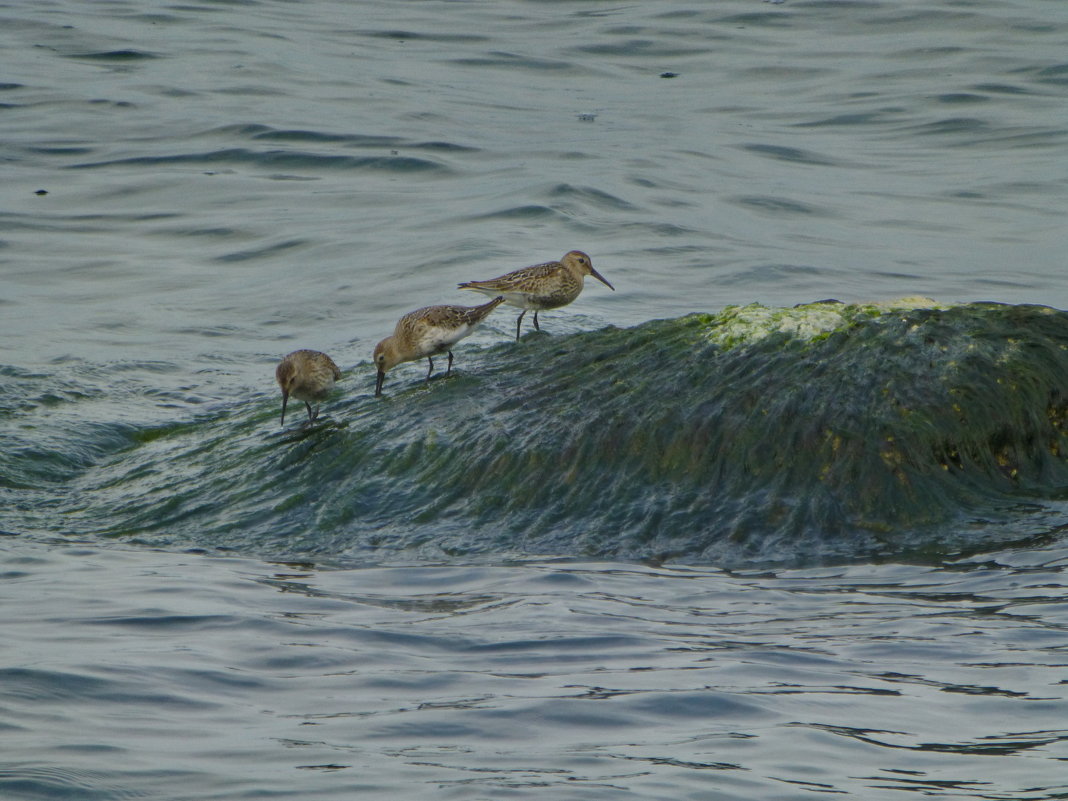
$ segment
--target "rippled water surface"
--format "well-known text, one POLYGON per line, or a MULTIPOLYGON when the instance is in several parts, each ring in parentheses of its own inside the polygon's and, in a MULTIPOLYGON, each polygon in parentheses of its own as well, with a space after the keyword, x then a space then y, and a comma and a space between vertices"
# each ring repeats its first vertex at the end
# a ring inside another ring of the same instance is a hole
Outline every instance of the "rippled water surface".
POLYGON ((805 798, 826 792, 864 798, 925 797, 1027 799, 1064 797, 1068 737, 1065 721, 1065 548, 1041 548, 934 568, 887 564, 745 577, 707 570, 574 563, 332 570, 115 549, 30 547, 5 543, 2 602, 23 612, 5 624, 8 661, 0 691, 4 712, 0 789, 6 797, 49 798, 349 798, 359 794, 384 798, 805 798))
POLYGON ((1057 0, 610 2, 587 0, 472 2, 40 2, 0 3, 0 635, 0 796, 6 799, 527 798, 755 799, 808 797, 1046 799, 1068 796, 1064 466, 1068 390, 1059 382, 1064 314, 1019 307, 889 313, 865 327, 818 330, 800 345, 772 310, 762 346, 723 354, 709 344, 732 304, 774 309, 833 297, 849 303, 922 295, 944 304, 984 301, 1068 308, 1068 4, 1057 0), (592 282, 571 306, 541 315, 542 330, 515 344, 513 310, 501 310, 457 349, 453 378, 423 384, 423 364, 397 367, 377 402, 369 354, 403 312, 431 303, 472 303, 455 285, 558 257, 579 247, 617 290, 592 282), (326 350, 346 373, 318 425, 278 427, 274 364, 298 346, 326 350))

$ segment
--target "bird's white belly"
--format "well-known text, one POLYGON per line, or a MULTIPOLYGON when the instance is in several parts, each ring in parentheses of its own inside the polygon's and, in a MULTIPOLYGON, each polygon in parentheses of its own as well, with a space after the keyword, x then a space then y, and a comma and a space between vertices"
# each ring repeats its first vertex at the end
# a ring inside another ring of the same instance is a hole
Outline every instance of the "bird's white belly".
POLYGON ((523 309, 530 309, 539 308, 535 298, 532 294, 527 292, 514 291, 512 292, 499 292, 495 294, 504 297, 504 304, 523 309))
POLYGON ((454 328, 434 327, 428 327, 422 334, 419 341, 419 350, 422 357, 444 352, 461 339, 471 332, 472 327, 465 324, 454 328))
POLYGON ((537 307, 531 303, 532 295, 524 291, 512 290, 512 291, 488 288, 470 287, 473 290, 490 297, 496 297, 500 296, 504 298, 504 304, 523 309, 530 309, 537 307))

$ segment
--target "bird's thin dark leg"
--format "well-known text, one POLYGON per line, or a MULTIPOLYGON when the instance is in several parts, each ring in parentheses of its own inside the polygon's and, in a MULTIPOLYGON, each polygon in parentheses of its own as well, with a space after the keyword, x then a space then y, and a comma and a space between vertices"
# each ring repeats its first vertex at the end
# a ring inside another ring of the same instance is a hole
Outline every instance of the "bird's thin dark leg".
POLYGON ((517 320, 517 327, 516 340, 518 341, 520 337, 521 327, 521 323, 524 316, 526 312, 525 308, 520 314, 517 320))
POLYGON ((315 410, 314 413, 309 403, 305 400, 305 404, 310 422, 316 419, 318 411, 318 406, 315 410))
POLYGON ((448 365, 446 375, 447 376, 450 374, 453 361, 453 355, 450 349, 448 352, 448 365))
POLYGON ((432 357, 428 356, 428 361, 429 367, 426 379, 428 381, 433 371, 433 364, 432 357))
POLYGON ((540 327, 538 321, 538 312, 539 311, 535 310, 533 318, 534 326, 535 330, 540 331, 540 327))

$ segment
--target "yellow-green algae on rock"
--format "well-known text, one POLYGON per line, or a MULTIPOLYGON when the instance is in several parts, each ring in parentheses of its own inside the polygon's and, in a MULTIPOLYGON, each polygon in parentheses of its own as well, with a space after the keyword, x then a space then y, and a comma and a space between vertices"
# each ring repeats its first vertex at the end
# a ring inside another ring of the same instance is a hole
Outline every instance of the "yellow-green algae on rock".
POLYGON ((956 304, 941 304, 927 297, 911 296, 890 301, 855 304, 847 304, 836 301, 823 301, 782 308, 753 303, 743 306, 727 306, 719 314, 709 316, 709 340, 725 348, 754 343, 774 334, 783 334, 798 340, 817 340, 836 330, 842 330, 862 319, 872 319, 890 312, 905 312, 920 309, 946 309, 956 304))

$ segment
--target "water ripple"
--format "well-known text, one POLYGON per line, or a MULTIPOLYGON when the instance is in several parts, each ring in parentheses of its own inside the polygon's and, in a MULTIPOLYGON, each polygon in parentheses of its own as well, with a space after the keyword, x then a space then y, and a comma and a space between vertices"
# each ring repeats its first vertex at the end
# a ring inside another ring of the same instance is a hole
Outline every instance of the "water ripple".
POLYGON ((161 57, 156 54, 145 51, 130 49, 123 49, 119 50, 95 52, 72 53, 64 54, 66 58, 86 60, 123 62, 155 59, 161 57))
POLYGON ((308 244, 306 240, 291 239, 263 245, 259 247, 226 253, 215 257, 214 261, 221 263, 235 263, 274 257, 282 255, 294 249, 302 248, 308 244))
POLYGON ((813 152, 791 147, 761 144, 744 144, 740 148, 773 159, 783 161, 818 166, 831 166, 841 163, 837 161, 813 152))
MULTIPOLYGON (((48 799, 84 799, 88 801, 119 801, 123 799, 143 798, 145 794, 141 791, 130 791, 123 788, 113 773, 96 769, 72 768, 28 762, 16 762, 2 761, 0 765, 0 794, 9 799, 30 799, 37 801, 48 799)), ((120 755, 125 755, 125 749, 101 749, 97 757, 113 759, 120 755)))
POLYGON ((358 157, 354 156, 331 155, 297 151, 255 151, 242 148, 228 148, 209 152, 119 158, 100 161, 79 163, 68 166, 73 169, 98 169, 116 166, 144 166, 151 167, 175 164, 189 164, 201 166, 237 165, 250 165, 274 169, 278 168, 320 170, 382 170, 399 173, 428 172, 447 174, 451 172, 450 168, 440 162, 422 158, 395 155, 358 157))
POLYGON ((567 73, 576 71, 576 66, 571 62, 567 61, 533 57, 516 53, 502 52, 493 52, 484 56, 455 58, 451 60, 454 65, 464 67, 474 67, 493 70, 501 69, 514 70, 524 70, 539 73, 567 73))
POLYGON ((362 31, 361 35, 372 38, 378 38, 403 41, 422 41, 437 42, 449 44, 477 44, 492 41, 492 37, 483 34, 469 33, 451 33, 428 31, 419 31, 395 29, 391 30, 374 30, 362 31))
POLYGON ((758 196, 740 196, 729 199, 730 201, 744 207, 757 211, 774 215, 811 215, 828 216, 830 212, 812 205, 780 197, 758 196))

